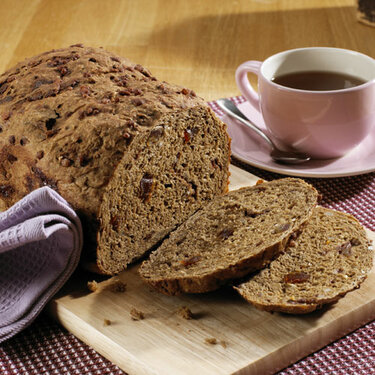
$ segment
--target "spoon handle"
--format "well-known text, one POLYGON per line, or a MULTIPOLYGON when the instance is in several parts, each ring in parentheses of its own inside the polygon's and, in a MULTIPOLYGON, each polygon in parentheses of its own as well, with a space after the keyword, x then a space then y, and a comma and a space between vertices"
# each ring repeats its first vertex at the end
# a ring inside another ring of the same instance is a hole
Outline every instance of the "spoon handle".
POLYGON ((217 103, 221 109, 229 115, 236 119, 253 130, 254 131, 260 136, 273 148, 275 147, 271 139, 260 129, 254 124, 248 120, 246 116, 235 106, 233 102, 228 99, 218 99, 217 103))

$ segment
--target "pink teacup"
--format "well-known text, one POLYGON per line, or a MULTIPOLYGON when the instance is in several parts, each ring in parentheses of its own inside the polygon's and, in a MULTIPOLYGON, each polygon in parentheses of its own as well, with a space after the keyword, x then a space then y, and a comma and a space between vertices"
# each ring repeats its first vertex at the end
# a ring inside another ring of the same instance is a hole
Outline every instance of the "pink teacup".
POLYGON ((236 72, 236 82, 244 97, 256 108, 261 111, 267 127, 272 137, 281 148, 297 150, 318 159, 334 158, 342 156, 361 142, 372 130, 375 123, 375 60, 363 54, 345 49, 322 47, 313 47, 289 50, 279 53, 267 58, 264 62, 254 61, 248 61, 239 66, 236 72), (327 72, 345 74, 359 78, 364 82, 355 87, 317 91, 287 87, 272 81, 276 77, 297 72, 327 72), (258 77, 258 94, 248 81, 247 73, 255 73, 258 77))

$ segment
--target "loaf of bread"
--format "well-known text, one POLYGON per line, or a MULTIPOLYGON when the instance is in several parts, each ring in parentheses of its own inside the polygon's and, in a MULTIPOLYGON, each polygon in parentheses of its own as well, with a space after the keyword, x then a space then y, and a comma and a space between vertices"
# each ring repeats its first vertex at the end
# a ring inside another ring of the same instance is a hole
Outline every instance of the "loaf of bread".
POLYGON ((360 286, 373 266, 373 252, 364 229, 355 218, 349 215, 328 209, 317 207, 298 238, 290 241, 284 253, 270 263, 268 267, 262 270, 248 281, 241 284, 236 288, 242 297, 257 307, 264 310, 298 314, 307 313, 315 310, 328 303, 336 301, 350 291, 360 286))
POLYGON ((192 216, 175 231, 141 265, 139 272, 144 281, 162 293, 173 295, 183 293, 200 293, 214 290, 232 279, 239 278, 263 267, 283 250, 289 238, 310 216, 317 202, 318 194, 312 186, 299 179, 285 178, 240 189, 216 198, 192 216))
POLYGON ((131 262, 140 257, 204 204, 214 197, 227 191, 230 148, 225 126, 193 91, 159 81, 145 68, 104 50, 75 45, 65 49, 54 50, 23 61, 0 76, 0 192, 1 210, 6 209, 32 190, 45 185, 52 187, 70 203, 80 216, 84 227, 86 255, 97 257, 98 266, 103 273, 114 274, 124 269, 131 262))

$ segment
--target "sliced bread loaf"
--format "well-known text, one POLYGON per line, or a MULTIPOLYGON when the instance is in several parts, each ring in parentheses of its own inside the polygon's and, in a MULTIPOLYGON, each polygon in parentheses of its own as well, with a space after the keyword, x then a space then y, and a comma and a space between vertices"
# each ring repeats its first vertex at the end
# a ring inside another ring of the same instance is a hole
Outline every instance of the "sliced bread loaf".
POLYGON ((139 270, 141 276, 146 282, 165 294, 175 295, 183 292, 190 293, 200 293, 216 289, 230 279, 238 278, 263 267, 284 248, 288 239, 310 216, 317 202, 318 194, 314 188, 301 180, 292 178, 286 178, 236 190, 216 198, 192 216, 165 240, 159 248, 151 254, 149 259, 143 262, 139 270))
POLYGON ((146 69, 140 65, 101 49, 75 45, 68 48, 49 51, 21 62, 0 76, 0 210, 5 210, 28 193, 41 186, 48 185, 62 195, 80 215, 85 233, 85 256, 97 262, 102 273, 114 274, 124 269, 128 264, 142 255, 210 199, 227 191, 230 150, 225 124, 219 120, 205 102, 191 90, 159 81, 146 69))
POLYGON ((349 215, 339 212, 319 207, 318 206, 298 237, 290 241, 284 253, 248 281, 236 287, 241 296, 257 307, 264 310, 291 313, 308 313, 326 304, 337 300, 348 292, 359 287, 372 267, 373 261, 373 252, 363 228, 356 219, 349 215))

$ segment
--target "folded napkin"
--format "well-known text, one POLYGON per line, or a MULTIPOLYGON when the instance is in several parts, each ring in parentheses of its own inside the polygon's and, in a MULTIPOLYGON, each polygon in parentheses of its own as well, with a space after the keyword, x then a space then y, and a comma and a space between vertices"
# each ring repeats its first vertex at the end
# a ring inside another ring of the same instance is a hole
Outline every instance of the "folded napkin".
POLYGON ((13 336, 29 325, 41 311, 46 304, 68 279, 78 264, 83 243, 83 238, 80 220, 74 211, 60 195, 48 187, 43 187, 32 192, 6 211, 0 214, 0 343, 13 336))

